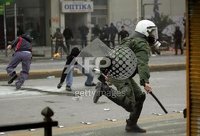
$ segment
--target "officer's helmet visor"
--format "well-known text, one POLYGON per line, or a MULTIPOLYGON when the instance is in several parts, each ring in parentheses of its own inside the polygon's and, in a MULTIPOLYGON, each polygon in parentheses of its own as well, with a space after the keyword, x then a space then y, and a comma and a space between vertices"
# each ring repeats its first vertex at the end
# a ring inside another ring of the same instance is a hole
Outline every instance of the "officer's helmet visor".
POLYGON ((156 41, 158 38, 158 32, 157 27, 153 26, 147 28, 147 32, 149 33, 149 37, 151 37, 155 38, 156 41))

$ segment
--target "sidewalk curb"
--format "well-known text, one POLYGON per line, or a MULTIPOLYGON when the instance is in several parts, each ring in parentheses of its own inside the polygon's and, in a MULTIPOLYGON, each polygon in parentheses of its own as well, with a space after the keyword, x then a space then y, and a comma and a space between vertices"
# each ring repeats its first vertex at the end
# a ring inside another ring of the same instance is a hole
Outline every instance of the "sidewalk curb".
MULTIPOLYGON (((102 129, 108 128, 112 130, 111 131, 120 127, 124 128, 125 124, 125 120, 124 119, 120 119, 115 122, 113 122, 105 120, 94 122, 90 125, 84 125, 79 123, 68 126, 58 127, 54 127, 53 129, 54 135, 64 136, 69 135, 76 135, 80 133, 87 132, 96 131, 102 129)), ((169 121, 176 120, 185 120, 180 113, 170 113, 170 114, 159 116, 151 115, 141 116, 138 122, 142 125, 146 124, 147 123, 156 123, 169 121)), ((24 130, 25 131, 13 132, 11 132, 11 135, 14 136, 26 136, 30 133, 24 130)), ((43 130, 41 129, 36 130, 38 131, 32 131, 31 134, 34 135, 38 135, 43 134, 43 130)), ((127 135, 143 135, 143 134, 132 133, 128 133, 127 135)), ((144 135, 148 135, 150 134, 146 133, 144 135)), ((164 134, 169 135, 167 132, 164 134)), ((90 134, 89 132, 88 134, 90 134)), ((150 130, 149 131, 150 133, 150 130)))
MULTIPOLYGON (((46 78, 50 76, 60 77, 62 72, 62 70, 54 69, 45 69, 47 70, 41 69, 43 70, 36 70, 30 71, 29 78, 30 79, 46 78)), ((176 64, 171 64, 155 65, 150 65, 150 71, 153 72, 170 71, 184 70, 186 69, 186 65, 182 63, 174 63, 176 64)), ((6 72, 0 72, 0 81, 4 81, 8 79, 8 76, 6 72)), ((82 74, 78 73, 80 72, 74 71, 74 76, 81 76, 82 74)))
POLYGON ((153 64, 155 65, 150 65, 150 71, 153 72, 166 71, 170 71, 185 70, 186 68, 186 64, 182 63, 176 63, 172 64, 165 64, 157 65, 153 64))

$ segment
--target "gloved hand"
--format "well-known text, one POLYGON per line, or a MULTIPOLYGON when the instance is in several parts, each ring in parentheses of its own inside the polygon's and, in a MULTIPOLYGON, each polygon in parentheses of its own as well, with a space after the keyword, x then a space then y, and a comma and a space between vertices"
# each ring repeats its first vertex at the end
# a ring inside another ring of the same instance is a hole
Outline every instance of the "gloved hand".
POLYGON ((63 83, 59 83, 57 86, 58 90, 59 89, 61 88, 63 83))
POLYGON ((149 93, 152 92, 152 88, 150 84, 149 83, 145 83, 144 88, 148 94, 149 93))

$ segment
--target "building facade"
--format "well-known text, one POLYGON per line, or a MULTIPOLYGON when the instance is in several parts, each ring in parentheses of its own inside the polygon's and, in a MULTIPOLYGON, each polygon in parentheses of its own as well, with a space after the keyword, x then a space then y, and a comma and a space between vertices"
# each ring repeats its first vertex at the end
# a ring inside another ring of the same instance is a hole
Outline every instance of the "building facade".
MULTIPOLYGON (((156 11, 160 15, 165 15, 169 17, 174 20, 175 24, 180 26, 184 33, 183 19, 185 11, 185 1, 183 0, 124 0, 60 0, 36 0, 32 1, 22 0, 16 0, 16 20, 17 25, 14 25, 14 12, 12 7, 7 6, 6 14, 7 30, 7 34, 8 40, 12 40, 14 37, 15 26, 23 31, 31 34, 34 39, 35 46, 49 46, 51 43, 50 35, 51 35, 55 32, 56 28, 61 28, 62 32, 67 25, 73 30, 75 40, 80 39, 80 34, 78 30, 78 27, 84 24, 89 27, 89 31, 88 40, 90 41, 92 35, 91 30, 94 25, 97 24, 102 27, 106 24, 110 25, 111 21, 119 30, 123 24, 127 30, 131 33, 133 32, 135 25, 141 18, 152 19, 155 15, 156 11)), ((174 29, 172 27, 166 28, 165 33, 170 35, 174 29)))

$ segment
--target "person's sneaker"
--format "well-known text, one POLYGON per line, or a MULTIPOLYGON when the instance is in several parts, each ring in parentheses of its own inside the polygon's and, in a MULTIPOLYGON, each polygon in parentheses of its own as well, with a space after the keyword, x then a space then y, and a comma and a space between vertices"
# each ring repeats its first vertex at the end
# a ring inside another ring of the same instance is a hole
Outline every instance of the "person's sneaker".
POLYGON ((21 89, 22 83, 18 82, 16 82, 15 85, 16 86, 16 90, 17 90, 21 89))
POLYGON ((138 123, 134 123, 129 120, 126 120, 127 123, 125 129, 127 132, 131 132, 140 133, 146 133, 146 130, 141 128, 136 124, 138 123))
POLYGON ((66 91, 72 91, 71 87, 70 86, 66 86, 66 91))
POLYGON ((17 77, 17 74, 14 74, 13 77, 12 75, 8 81, 8 84, 12 84, 15 79, 17 79, 18 75, 17 77))
POLYGON ((96 84, 94 83, 89 84, 85 83, 85 86, 92 87, 92 86, 96 86, 96 84))
POLYGON ((62 83, 59 83, 57 86, 58 90, 59 89, 62 87, 62 83))
POLYGON ((102 83, 98 82, 100 83, 97 83, 96 88, 95 86, 96 91, 93 98, 93 102, 96 103, 98 102, 99 98, 103 95, 102 92, 102 83))

